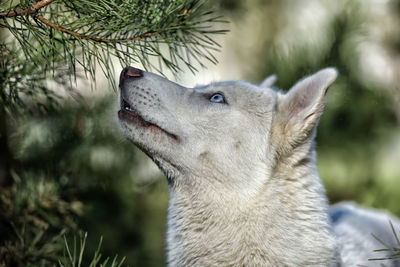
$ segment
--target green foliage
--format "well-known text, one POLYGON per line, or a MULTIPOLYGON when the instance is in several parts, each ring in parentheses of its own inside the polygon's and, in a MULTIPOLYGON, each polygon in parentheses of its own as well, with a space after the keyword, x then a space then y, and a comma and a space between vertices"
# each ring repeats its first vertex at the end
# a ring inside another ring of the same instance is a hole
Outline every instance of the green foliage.
POLYGON ((87 233, 84 233, 80 238, 79 248, 77 247, 76 242, 76 237, 74 237, 73 242, 73 246, 71 249, 70 245, 65 236, 64 235, 64 240, 66 255, 59 260, 59 267, 78 267, 82 266, 97 267, 95 266, 104 267, 108 266, 113 267, 120 267, 125 262, 125 257, 118 261, 118 256, 115 256, 111 262, 109 256, 103 260, 100 251, 103 239, 101 237, 98 246, 90 262, 87 264, 82 265, 83 261, 83 255, 84 255, 87 238, 87 233))
POLYGON ((62 237, 66 235, 71 253, 74 249, 73 240, 68 240, 81 230, 89 232, 85 242, 85 252, 83 256, 83 266, 89 265, 98 246, 99 236, 105 237, 102 246, 102 263, 109 257, 108 266, 116 254, 126 256, 125 263, 131 266, 151 266, 156 261, 159 267, 164 261, 164 249, 163 240, 167 207, 168 191, 163 180, 147 188, 143 187, 147 194, 141 193, 131 178, 137 173, 138 162, 142 156, 120 135, 112 105, 114 96, 89 103, 71 104, 66 103, 57 109, 43 114, 33 114, 14 122, 11 146, 13 161, 13 185, 9 187, 1 187, 0 210, 6 221, 12 224, 7 232, 11 233, 5 240, 5 244, 0 243, 0 262, 7 266, 35 266, 57 264, 60 258, 65 266, 69 266, 68 253, 62 254, 66 245, 62 237))
POLYGON ((64 57, 60 54, 58 55, 59 59, 57 61, 53 56, 53 64, 54 72, 49 76, 47 72, 48 64, 44 62, 41 65, 36 62, 43 61, 54 55, 41 55, 35 52, 29 54, 30 59, 27 59, 21 48, 14 44, 7 45, 3 43, 0 43, 0 100, 1 107, 10 113, 24 107, 33 106, 41 111, 47 111, 55 106, 56 101, 59 97, 55 90, 49 90, 47 82, 52 81, 71 93, 73 89, 67 77, 72 74, 68 69, 65 69, 64 57))
POLYGON ((61 186, 53 180, 45 176, 39 176, 26 172, 22 172, 19 174, 13 173, 15 181, 12 187, 1 189, 1 201, 0 212, 11 222, 3 221, 1 226, 6 234, 2 236, 2 245, 0 248, 0 264, 7 266, 29 266, 46 265, 50 263, 56 263, 61 253, 63 247, 61 241, 62 235, 68 231, 77 228, 73 218, 81 212, 81 203, 77 202, 69 202, 60 197, 60 192, 61 186))
POLYGON ((212 28, 214 24, 223 21, 210 10, 201 9, 205 1, 199 0, 167 0, 161 1, 121 0, 103 1, 84 0, 64 1, 59 0, 21 1, 13 7, 15 1, 7 0, 0 3, 0 28, 6 28, 13 38, 3 36, 0 40, 0 53, 1 57, 0 68, 1 101, 7 108, 22 104, 26 97, 34 99, 31 103, 38 103, 42 108, 44 99, 47 105, 59 97, 54 90, 49 89, 49 79, 55 82, 58 87, 63 86, 67 91, 71 91, 73 82, 82 68, 86 77, 95 81, 95 70, 99 66, 114 88, 114 58, 123 66, 140 63, 147 69, 155 69, 162 73, 165 67, 175 73, 180 70, 179 63, 184 63, 191 71, 197 71, 195 66, 203 57, 216 64, 216 60, 211 52, 218 49, 218 44, 209 36, 226 32, 212 28))

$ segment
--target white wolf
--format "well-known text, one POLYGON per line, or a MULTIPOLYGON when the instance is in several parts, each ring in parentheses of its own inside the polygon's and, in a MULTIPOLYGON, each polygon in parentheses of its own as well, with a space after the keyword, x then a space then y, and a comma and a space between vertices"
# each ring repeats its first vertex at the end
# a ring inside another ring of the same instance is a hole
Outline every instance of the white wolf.
MULTIPOLYGON (((259 86, 239 81, 220 82, 193 88, 186 88, 157 75, 128 66, 122 71, 120 79, 120 110, 118 114, 121 129, 125 136, 151 157, 165 174, 169 183, 170 193, 167 240, 167 261, 169 266, 351 266, 358 265, 371 266, 376 263, 367 260, 381 255, 374 254, 372 250, 384 247, 372 237, 372 232, 392 246, 398 246, 389 224, 389 219, 398 227, 398 220, 385 213, 358 208, 351 204, 341 204, 328 209, 327 199, 316 168, 313 140, 317 123, 323 110, 327 89, 337 76, 336 70, 332 68, 324 69, 298 82, 288 93, 284 94, 271 88, 275 77, 268 78, 259 86)), ((398 265, 385 261, 379 263, 398 265)))

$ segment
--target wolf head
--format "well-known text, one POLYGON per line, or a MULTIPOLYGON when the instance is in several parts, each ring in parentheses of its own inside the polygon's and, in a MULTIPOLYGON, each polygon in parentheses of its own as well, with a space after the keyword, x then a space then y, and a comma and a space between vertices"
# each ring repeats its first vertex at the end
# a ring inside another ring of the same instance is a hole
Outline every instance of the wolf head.
POLYGON ((131 67, 127 67, 121 73, 118 117, 122 131, 126 137, 152 158, 166 175, 171 186, 179 184, 208 184, 220 188, 241 190, 246 187, 246 193, 252 193, 267 181, 279 163, 288 159, 292 160, 295 153, 309 153, 314 135, 315 128, 324 106, 327 89, 337 76, 336 70, 332 68, 324 69, 298 82, 285 94, 270 88, 276 78, 272 76, 267 78, 260 86, 240 81, 218 82, 192 88, 183 87, 160 76, 131 67))

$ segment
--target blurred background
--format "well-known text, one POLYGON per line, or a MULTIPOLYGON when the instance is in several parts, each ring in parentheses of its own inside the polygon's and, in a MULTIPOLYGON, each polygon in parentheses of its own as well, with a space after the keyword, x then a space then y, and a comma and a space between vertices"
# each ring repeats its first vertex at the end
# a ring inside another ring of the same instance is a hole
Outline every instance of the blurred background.
MULTIPOLYGON (((400 217, 400 0, 339 0, 335 1, 245 0, 214 0, 209 3, 229 20, 230 33, 218 37, 222 51, 215 54, 219 61, 218 65, 209 65, 195 74, 188 71, 172 79, 186 86, 193 86, 219 80, 246 80, 257 84, 270 74, 278 74, 277 86, 285 92, 299 79, 324 67, 335 66, 341 74, 328 92, 327 106, 319 124, 317 138, 318 168, 331 203, 349 199, 366 206, 385 209, 400 217)), ((14 186, 0 191, 1 207, 0 234, 7 235, 12 227, 18 233, 18 242, 1 246, 0 257, 14 257, 16 263, 25 257, 51 257, 61 244, 56 237, 66 234, 70 240, 77 229, 88 233, 86 249, 88 255, 95 251, 102 236, 102 253, 106 256, 126 256, 125 264, 132 266, 165 266, 165 234, 168 199, 168 187, 165 179, 152 162, 121 135, 116 119, 116 94, 99 75, 97 82, 99 88, 92 90, 82 84, 81 99, 66 98, 60 108, 45 115, 29 115, 23 118, 12 118, 7 129, 12 164, 18 167, 13 174, 14 186), (13 218, 13 226, 3 218, 13 218)), ((121 67, 115 71, 116 83, 121 67)))

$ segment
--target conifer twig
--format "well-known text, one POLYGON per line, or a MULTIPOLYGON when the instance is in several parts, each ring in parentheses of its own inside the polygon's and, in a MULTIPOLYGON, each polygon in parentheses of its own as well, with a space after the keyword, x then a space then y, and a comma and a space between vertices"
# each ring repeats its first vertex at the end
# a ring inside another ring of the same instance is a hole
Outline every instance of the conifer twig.
POLYGON ((0 75, 5 78, 0 80, 0 85, 3 89, 0 96, 0 102, 7 106, 21 106, 27 95, 36 101, 38 95, 47 102, 52 102, 58 97, 54 90, 47 90, 46 81, 52 80, 72 93, 74 81, 83 74, 94 83, 96 70, 98 66, 115 90, 116 89, 114 65, 114 58, 123 66, 137 64, 147 70, 155 70, 164 75, 164 66, 175 74, 181 70, 181 63, 194 73, 197 69, 194 63, 205 66, 199 61, 203 58, 215 64, 217 60, 211 52, 219 50, 219 45, 210 36, 227 32, 213 29, 212 24, 225 22, 211 10, 204 10, 205 0, 146 1, 136 0, 51 0, 21 1, 5 0, 0 3, 0 28, 8 30, 10 34, 0 39, 0 75))
POLYGON ((23 9, 11 10, 5 12, 1 12, 0 14, 0 18, 21 16, 25 15, 29 15, 37 13, 38 10, 48 5, 54 1, 55 0, 42 0, 32 4, 32 6, 23 9))
POLYGON ((35 18, 36 18, 46 25, 59 31, 65 33, 72 35, 80 39, 88 40, 92 40, 96 42, 112 43, 116 43, 124 41, 139 41, 153 36, 159 34, 159 32, 149 32, 142 35, 132 37, 122 38, 117 38, 113 39, 109 38, 104 38, 86 35, 67 29, 59 25, 48 20, 41 15, 37 14, 36 14, 35 18))
MULTIPOLYGON (((154 32, 150 32, 137 36, 126 38, 113 38, 115 39, 107 38, 103 38, 81 34, 72 30, 65 28, 60 25, 50 21, 38 13, 39 9, 40 9, 52 3, 55 0, 42 0, 32 4, 30 7, 21 9, 11 10, 4 12, 0 12, 0 18, 8 18, 27 15, 32 15, 46 25, 59 31, 65 33, 72 35, 80 39, 91 40, 98 42, 113 43, 124 41, 138 41, 154 36, 160 33, 155 31, 154 32)), ((191 14, 190 9, 188 12, 186 9, 184 14, 191 14)))

